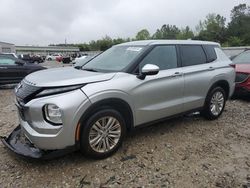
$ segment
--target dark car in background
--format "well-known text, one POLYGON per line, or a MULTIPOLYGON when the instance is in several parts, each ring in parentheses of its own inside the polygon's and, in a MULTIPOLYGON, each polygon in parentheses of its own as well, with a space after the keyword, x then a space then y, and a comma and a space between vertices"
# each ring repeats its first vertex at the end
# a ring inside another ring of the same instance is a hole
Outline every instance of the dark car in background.
POLYGON ((32 64, 24 61, 20 59, 13 57, 7 56, 4 54, 0 54, 0 85, 7 84, 19 83, 25 76, 33 72, 45 69, 47 68, 40 66, 36 64, 32 64))
POLYGON ((37 55, 34 55, 32 56, 28 54, 22 54, 18 56, 18 58, 26 62, 31 63, 37 64, 45 62, 44 61, 44 60, 41 56, 37 55))
POLYGON ((246 94, 250 95, 250 50, 246 50, 248 51, 243 52, 237 56, 232 59, 233 63, 234 68, 235 67, 236 74, 236 78, 235 83, 236 81, 235 94, 237 95, 246 94))

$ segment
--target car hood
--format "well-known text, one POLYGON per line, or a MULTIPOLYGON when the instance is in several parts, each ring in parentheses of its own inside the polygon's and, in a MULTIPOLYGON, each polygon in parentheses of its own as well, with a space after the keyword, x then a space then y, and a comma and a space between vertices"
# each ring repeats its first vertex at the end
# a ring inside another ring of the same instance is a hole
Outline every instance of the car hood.
POLYGON ((40 71, 32 73, 25 77, 26 82, 39 87, 52 87, 65 86, 83 84, 98 82, 109 80, 116 74, 114 73, 104 73, 79 70, 72 67, 64 67, 62 68, 54 68, 40 71))
POLYGON ((246 73, 250 73, 250 64, 235 64, 235 68, 236 72, 246 73))

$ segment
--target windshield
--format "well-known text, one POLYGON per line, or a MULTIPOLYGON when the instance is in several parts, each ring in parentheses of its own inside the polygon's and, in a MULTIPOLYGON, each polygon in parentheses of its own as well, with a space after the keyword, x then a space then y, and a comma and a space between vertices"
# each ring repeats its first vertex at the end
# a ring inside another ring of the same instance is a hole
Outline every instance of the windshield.
POLYGON ((115 46, 107 50, 90 61, 82 67, 83 71, 84 69, 88 70, 104 72, 114 72, 121 71, 126 67, 141 53, 142 53, 144 47, 142 46, 115 46))
POLYGON ((232 61, 236 64, 250 64, 250 50, 249 50, 247 51, 246 51, 235 57, 232 61))

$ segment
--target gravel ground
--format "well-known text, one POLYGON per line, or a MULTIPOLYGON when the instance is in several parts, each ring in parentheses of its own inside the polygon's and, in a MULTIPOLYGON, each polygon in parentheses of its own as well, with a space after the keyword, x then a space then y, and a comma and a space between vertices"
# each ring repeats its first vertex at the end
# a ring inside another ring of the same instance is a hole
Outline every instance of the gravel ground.
MULTIPOLYGON (((193 115, 181 117, 148 127, 139 129, 134 132, 129 134, 120 150, 112 156, 103 160, 92 160, 84 158, 79 151, 65 156, 55 160, 47 161, 30 161, 24 160, 12 154, 0 142, 0 187, 114 187, 233 187, 239 187, 250 188, 250 100, 244 100, 234 100, 228 101, 224 114, 218 120, 212 121, 206 121, 198 115, 193 115)), ((13 89, 0 89, 0 136, 7 136, 18 124, 16 108, 13 101, 14 99, 13 89)))

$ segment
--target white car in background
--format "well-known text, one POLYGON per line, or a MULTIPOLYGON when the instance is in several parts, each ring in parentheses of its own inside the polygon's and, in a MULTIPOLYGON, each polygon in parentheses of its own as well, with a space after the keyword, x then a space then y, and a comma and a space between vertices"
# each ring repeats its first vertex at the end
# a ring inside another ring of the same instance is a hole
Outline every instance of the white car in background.
POLYGON ((75 64, 81 62, 82 60, 87 58, 87 55, 83 55, 83 56, 75 58, 73 64, 75 64))
POLYGON ((58 59, 61 59, 62 57, 62 55, 58 54, 50 54, 52 55, 47 55, 46 58, 46 60, 51 61, 53 60, 54 61, 58 59))

